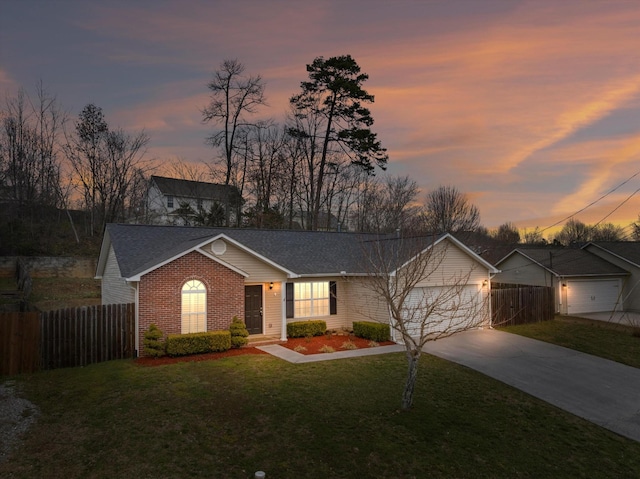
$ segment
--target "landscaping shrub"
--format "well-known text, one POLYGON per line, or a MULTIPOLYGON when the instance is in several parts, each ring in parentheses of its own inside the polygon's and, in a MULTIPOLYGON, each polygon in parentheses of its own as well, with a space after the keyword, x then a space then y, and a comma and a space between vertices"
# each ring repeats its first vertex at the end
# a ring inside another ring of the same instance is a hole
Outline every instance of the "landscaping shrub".
POLYGON ((231 333, 227 330, 219 331, 196 333, 182 334, 170 334, 165 341, 167 354, 171 356, 180 356, 205 353, 226 351, 231 348, 231 333))
POLYGON ((156 357, 160 357, 165 355, 164 334, 156 325, 152 323, 147 330, 144 335, 143 346, 144 344, 144 351, 147 356, 156 357))
POLYGON ((244 322, 236 316, 234 316, 231 324, 229 329, 231 337, 231 348, 239 348, 248 344, 248 339, 249 333, 246 327, 244 322))
POLYGON ((321 320, 310 320, 306 321, 302 321, 292 322, 287 324, 287 336, 292 338, 323 335, 327 329, 326 322, 321 320))
POLYGON ((378 342, 389 341, 390 339, 390 332, 388 324, 366 321, 357 321, 353 323, 353 331, 355 336, 378 342))

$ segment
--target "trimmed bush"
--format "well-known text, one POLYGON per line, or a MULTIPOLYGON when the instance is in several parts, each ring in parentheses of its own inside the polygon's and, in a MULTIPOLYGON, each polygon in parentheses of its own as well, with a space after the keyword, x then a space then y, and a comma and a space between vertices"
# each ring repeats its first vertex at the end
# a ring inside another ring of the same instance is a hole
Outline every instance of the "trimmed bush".
POLYGON ((292 338, 318 336, 323 335, 327 329, 326 322, 322 320, 309 320, 307 321, 302 321, 292 322, 287 324, 287 336, 292 338))
POLYGON ((231 333, 227 330, 219 331, 195 333, 183 334, 172 334, 168 335, 165 341, 167 354, 171 356, 182 356, 186 355, 225 351, 231 349, 231 333))
POLYGON ((353 323, 353 331, 355 336, 378 342, 389 341, 390 339, 390 330, 388 324, 366 321, 357 321, 353 323))
POLYGON ((147 356, 156 357, 160 357, 165 355, 164 334, 156 325, 152 323, 147 330, 144 335, 143 346, 144 344, 144 352, 147 356))
POLYGON ((231 348, 239 348, 248 344, 248 339, 249 333, 246 328, 245 323, 236 316, 232 317, 232 322, 229 329, 231 337, 231 348))

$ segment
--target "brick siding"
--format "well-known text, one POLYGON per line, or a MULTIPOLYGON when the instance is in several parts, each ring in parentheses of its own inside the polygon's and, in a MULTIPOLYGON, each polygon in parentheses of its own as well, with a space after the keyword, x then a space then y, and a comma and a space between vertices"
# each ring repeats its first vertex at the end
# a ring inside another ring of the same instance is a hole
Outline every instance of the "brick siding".
POLYGON ((201 281, 207 289, 207 331, 228 329, 234 315, 244 319, 244 277, 197 252, 192 252, 143 276, 139 285, 139 355, 144 355, 143 350, 144 335, 151 323, 155 323, 165 334, 181 334, 181 292, 183 284, 192 279, 201 281))

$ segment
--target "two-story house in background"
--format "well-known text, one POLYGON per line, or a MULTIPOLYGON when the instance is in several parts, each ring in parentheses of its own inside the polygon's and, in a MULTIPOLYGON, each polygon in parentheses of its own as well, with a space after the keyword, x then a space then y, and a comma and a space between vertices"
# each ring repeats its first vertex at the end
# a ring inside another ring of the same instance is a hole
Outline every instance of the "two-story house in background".
POLYGON ((240 214, 243 199, 235 186, 156 176, 152 176, 147 196, 147 208, 151 224, 219 226, 235 225, 240 214))

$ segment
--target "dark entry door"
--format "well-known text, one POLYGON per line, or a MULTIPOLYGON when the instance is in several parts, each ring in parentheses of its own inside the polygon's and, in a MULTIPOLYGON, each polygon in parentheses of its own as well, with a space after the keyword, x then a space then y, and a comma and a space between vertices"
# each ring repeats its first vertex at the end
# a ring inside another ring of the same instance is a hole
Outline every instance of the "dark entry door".
POLYGON ((263 330, 262 321, 263 312, 262 309, 262 285, 252 285, 250 286, 245 286, 245 322, 247 329, 250 334, 262 334, 263 330))

